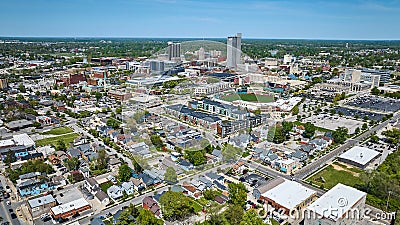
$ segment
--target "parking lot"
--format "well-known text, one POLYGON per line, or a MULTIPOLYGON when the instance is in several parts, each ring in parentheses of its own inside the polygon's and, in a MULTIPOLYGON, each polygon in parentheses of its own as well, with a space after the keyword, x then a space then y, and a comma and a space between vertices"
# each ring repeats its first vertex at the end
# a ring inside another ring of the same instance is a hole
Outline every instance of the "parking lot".
POLYGON ((346 116, 348 116, 355 117, 356 115, 361 119, 367 116, 369 120, 373 120, 378 121, 382 120, 382 119, 385 115, 383 114, 366 111, 356 109, 352 109, 343 107, 336 107, 335 110, 337 113, 341 113, 346 116))
POLYGON ((349 133, 354 133, 356 128, 358 127, 362 128, 361 127, 364 122, 339 116, 340 115, 331 115, 324 113, 322 113, 317 115, 313 115, 310 117, 308 117, 303 120, 304 123, 309 122, 310 122, 319 127, 320 127, 331 130, 335 130, 339 127, 346 127, 349 131, 349 133))
POLYGON ((357 98, 347 103, 347 105, 355 107, 358 107, 368 109, 376 110, 386 112, 394 112, 400 110, 400 100, 391 99, 373 96, 364 96, 357 98))

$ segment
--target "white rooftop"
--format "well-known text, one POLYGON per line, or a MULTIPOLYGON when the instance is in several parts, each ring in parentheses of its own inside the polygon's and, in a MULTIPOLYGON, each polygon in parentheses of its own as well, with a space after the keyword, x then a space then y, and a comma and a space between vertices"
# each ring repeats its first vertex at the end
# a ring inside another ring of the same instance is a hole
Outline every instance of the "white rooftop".
POLYGON ((14 145, 14 141, 11 139, 8 139, 4 140, 0 140, 0 148, 3 147, 13 146, 14 145))
POLYGON ((307 208, 307 210, 313 211, 319 215, 332 219, 336 221, 340 218, 358 202, 367 195, 363 192, 356 189, 339 183, 334 187, 330 190, 324 194, 307 208), (331 209, 333 210, 326 210, 331 209))
POLYGON ((294 209, 295 207, 303 202, 314 194, 316 194, 316 192, 296 182, 287 180, 285 179, 286 180, 282 183, 262 194, 262 196, 266 197, 274 201, 284 207, 290 210, 290 209, 294 209))
POLYGON ((89 204, 84 198, 79 198, 79 199, 60 205, 56 206, 51 208, 51 211, 56 215, 62 214, 68 212, 72 210, 75 210, 83 207, 89 205, 89 204))
POLYGON ((377 156, 380 154, 380 153, 376 151, 365 147, 356 146, 340 155, 339 158, 349 160, 361 165, 365 165, 367 164, 377 156))
POLYGON ((31 208, 33 208, 44 205, 51 203, 56 201, 52 195, 48 195, 44 196, 37 198, 29 200, 28 201, 29 204, 31 208))
POLYGON ((35 144, 35 142, 30 138, 28 134, 24 133, 22 134, 18 134, 13 136, 13 138, 16 144, 18 145, 22 145, 28 147, 34 146, 35 144))

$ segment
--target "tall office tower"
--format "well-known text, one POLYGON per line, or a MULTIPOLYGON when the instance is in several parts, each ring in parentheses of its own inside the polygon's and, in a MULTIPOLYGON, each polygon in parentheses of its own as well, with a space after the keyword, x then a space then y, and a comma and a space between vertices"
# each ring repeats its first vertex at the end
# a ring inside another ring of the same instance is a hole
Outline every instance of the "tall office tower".
POLYGON ((181 44, 179 43, 168 42, 168 60, 172 60, 180 58, 181 52, 181 44))
POLYGON ((241 41, 242 35, 241 33, 237 33, 237 35, 232 37, 228 37, 227 40, 227 57, 226 66, 229 68, 236 68, 238 63, 239 64, 240 64, 241 50, 241 41))
POLYGON ((198 59, 200 60, 204 60, 205 58, 205 51, 203 47, 201 47, 198 52, 198 59))

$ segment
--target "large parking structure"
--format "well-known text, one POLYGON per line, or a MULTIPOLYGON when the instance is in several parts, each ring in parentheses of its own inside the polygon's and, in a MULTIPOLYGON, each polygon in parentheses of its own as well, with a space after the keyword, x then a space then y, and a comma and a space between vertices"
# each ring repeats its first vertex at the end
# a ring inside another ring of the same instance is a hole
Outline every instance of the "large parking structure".
POLYGON ((358 116, 358 118, 363 118, 366 116, 367 116, 369 120, 373 120, 378 121, 382 120, 383 116, 384 117, 386 116, 383 114, 372 112, 355 109, 352 109, 344 107, 336 107, 335 110, 337 113, 341 113, 346 116, 349 116, 354 117, 358 116))
POLYGON ((357 127, 361 128, 361 127, 364 122, 339 116, 340 115, 331 115, 324 113, 322 113, 317 115, 313 115, 304 119, 302 122, 307 123, 305 122, 310 122, 314 124, 316 126, 324 128, 330 130, 335 130, 339 127, 346 127, 349 131, 349 133, 354 133, 357 127))
POLYGON ((400 100, 393 99, 374 96, 364 96, 354 99, 346 104, 350 106, 363 108, 375 110, 386 112, 395 112, 399 110, 400 110, 400 100))

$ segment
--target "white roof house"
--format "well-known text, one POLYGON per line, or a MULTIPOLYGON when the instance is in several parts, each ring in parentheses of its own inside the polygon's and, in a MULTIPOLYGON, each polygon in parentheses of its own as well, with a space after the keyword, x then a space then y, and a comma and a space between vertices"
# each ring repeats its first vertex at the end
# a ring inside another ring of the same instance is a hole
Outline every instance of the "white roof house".
POLYGON ((35 145, 35 142, 30 138, 28 134, 24 133, 23 134, 13 135, 13 139, 17 146, 18 145, 24 146, 27 147, 31 147, 35 145))
POLYGON ((295 208, 305 202, 312 197, 316 195, 316 191, 314 191, 296 182, 287 180, 285 179, 283 183, 280 184, 261 194, 264 197, 273 201, 283 207, 290 210, 295 208))
POLYGON ((330 220, 337 221, 343 218, 343 217, 349 210, 357 207, 358 206, 363 206, 365 202, 366 197, 366 193, 345 185, 339 183, 334 187, 323 195, 313 203, 307 207, 308 211, 314 212, 321 217, 326 218, 330 220), (333 210, 326 210, 331 209, 333 210))
POLYGON ((83 198, 79 198, 79 199, 73 201, 60 205, 56 206, 51 208, 51 210, 55 216, 59 215, 75 210, 88 206, 90 207, 89 203, 83 198))
POLYGON ((369 163, 380 155, 380 153, 374 150, 364 147, 357 146, 353 147, 349 150, 345 152, 338 157, 338 160, 343 162, 363 168, 365 168, 369 163))

